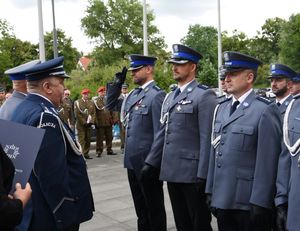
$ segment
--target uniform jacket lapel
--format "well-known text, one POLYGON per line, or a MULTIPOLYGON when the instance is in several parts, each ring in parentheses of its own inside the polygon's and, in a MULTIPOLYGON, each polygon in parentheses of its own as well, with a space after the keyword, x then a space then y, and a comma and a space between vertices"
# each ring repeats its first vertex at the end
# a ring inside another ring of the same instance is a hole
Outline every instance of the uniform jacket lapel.
MULTIPOLYGON (((187 98, 188 94, 193 91, 194 88, 197 87, 198 83, 197 84, 196 80, 194 80, 187 86, 186 87, 182 93, 177 96, 177 98, 173 99, 170 105, 169 110, 170 110, 182 100, 186 98, 187 98)), ((170 97, 174 97, 174 91, 171 96, 170 94, 170 97)))
POLYGON ((279 110, 281 114, 284 114, 287 108, 287 107, 292 99, 293 99, 292 95, 291 95, 279 106, 279 110))
POLYGON ((128 101, 128 109, 125 111, 130 111, 133 106, 135 105, 141 100, 145 97, 146 93, 149 89, 150 88, 154 85, 155 85, 155 82, 153 82, 149 84, 146 88, 141 90, 141 92, 137 95, 138 96, 134 95, 134 91, 130 96, 130 99, 128 101))
POLYGON ((226 115, 222 115, 226 117, 227 115, 227 119, 226 119, 223 127, 224 127, 228 125, 234 121, 241 117, 245 114, 245 111, 251 104, 255 99, 255 94, 253 90, 250 94, 241 104, 231 116, 229 116, 230 108, 232 103, 232 99, 226 106, 226 115))

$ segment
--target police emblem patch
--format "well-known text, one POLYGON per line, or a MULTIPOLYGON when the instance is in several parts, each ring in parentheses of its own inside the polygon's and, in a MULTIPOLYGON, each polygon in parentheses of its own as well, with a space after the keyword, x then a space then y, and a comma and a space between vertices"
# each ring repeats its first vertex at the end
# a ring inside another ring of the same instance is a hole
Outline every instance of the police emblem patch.
POLYGON ((178 52, 178 45, 174 45, 173 50, 174 48, 174 52, 178 52))
POLYGON ((16 157, 20 154, 19 151, 19 147, 18 147, 13 144, 9 145, 5 145, 4 150, 4 151, 10 159, 16 159, 16 157))

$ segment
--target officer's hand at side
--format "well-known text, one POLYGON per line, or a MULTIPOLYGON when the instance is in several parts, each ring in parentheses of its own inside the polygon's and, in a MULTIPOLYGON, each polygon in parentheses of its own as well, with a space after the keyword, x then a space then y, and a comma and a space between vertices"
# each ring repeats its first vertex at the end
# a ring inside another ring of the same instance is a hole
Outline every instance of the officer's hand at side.
POLYGON ((278 205, 280 206, 276 207, 276 226, 278 231, 286 231, 287 229, 286 230, 287 213, 287 204, 282 204, 284 205, 278 205))
POLYGON ((206 194, 206 203, 212 214, 216 217, 217 217, 217 208, 211 206, 212 195, 210 194, 206 194))
POLYGON ((156 168, 146 163, 141 170, 140 177, 141 175, 141 181, 145 181, 153 179, 158 179, 159 175, 159 169, 156 168))
POLYGON ((31 196, 32 191, 31 187, 29 183, 28 182, 23 190, 20 183, 16 183, 15 187, 16 191, 14 192, 13 197, 14 199, 18 199, 22 201, 23 207, 24 208, 31 196))
POLYGON ((121 72, 117 72, 115 75, 114 80, 114 84, 117 84, 122 85, 125 81, 126 80, 127 68, 125 67, 124 66, 121 72))
POLYGON ((266 222, 271 222, 271 210, 265 208, 257 205, 252 204, 251 207, 250 212, 250 216, 251 220, 255 227, 264 227, 266 222))

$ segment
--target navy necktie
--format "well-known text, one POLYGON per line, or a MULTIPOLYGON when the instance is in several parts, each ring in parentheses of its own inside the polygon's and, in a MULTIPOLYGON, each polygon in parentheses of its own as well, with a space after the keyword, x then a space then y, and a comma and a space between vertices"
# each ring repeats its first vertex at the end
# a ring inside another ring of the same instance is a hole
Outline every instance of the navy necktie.
POLYGON ((279 102, 276 103, 279 108, 281 104, 280 102, 279 102))
POLYGON ((230 117, 236 109, 240 102, 239 101, 235 101, 232 105, 230 109, 230 117))
POLYGON ((181 92, 180 88, 177 88, 175 91, 173 100, 174 99, 181 93, 181 92))

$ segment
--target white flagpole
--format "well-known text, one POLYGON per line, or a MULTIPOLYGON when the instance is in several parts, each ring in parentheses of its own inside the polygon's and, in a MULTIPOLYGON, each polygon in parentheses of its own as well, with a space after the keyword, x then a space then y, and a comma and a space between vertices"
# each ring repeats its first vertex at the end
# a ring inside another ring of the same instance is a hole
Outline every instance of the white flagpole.
POLYGON ((144 0, 143 3, 143 33, 144 47, 143 45, 144 51, 144 55, 148 56, 148 43, 147 26, 147 13, 146 4, 146 0, 144 0))
POLYGON ((42 0, 37 0, 38 2, 38 15, 39 31, 39 55, 41 62, 45 62, 46 61, 45 56, 45 50, 44 39, 43 24, 42 7, 42 0))
POLYGON ((218 0, 218 86, 220 95, 223 95, 222 86, 221 88, 220 74, 221 76, 220 68, 222 64, 222 43, 221 38, 222 40, 221 33, 221 23, 220 6, 220 0, 218 0))
POLYGON ((54 58, 57 58, 58 56, 57 40, 57 34, 55 22, 55 13, 54 0, 52 0, 52 6, 53 22, 53 50, 54 58))

